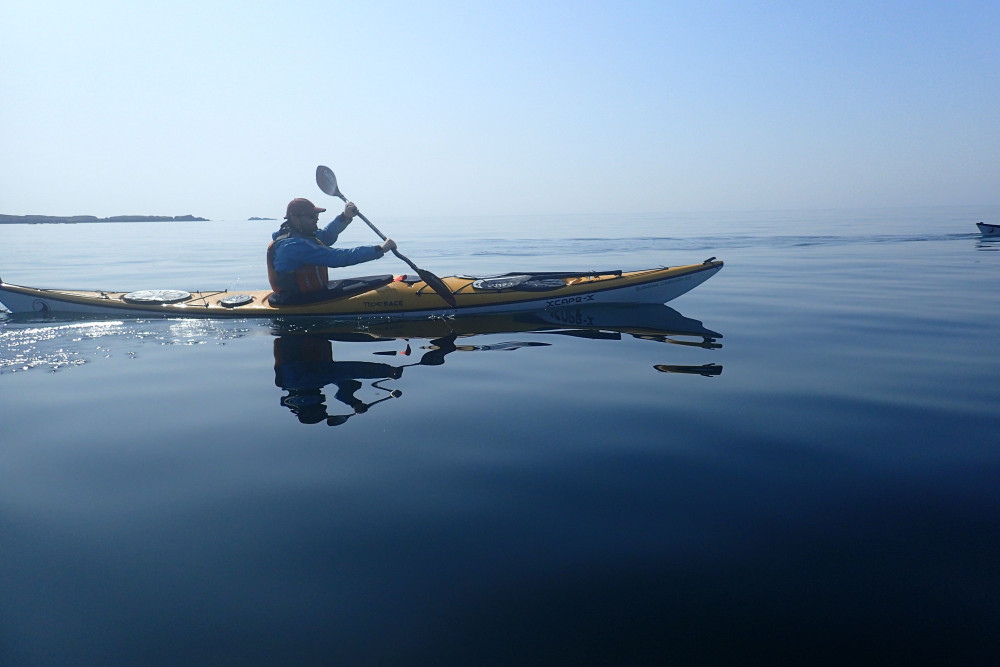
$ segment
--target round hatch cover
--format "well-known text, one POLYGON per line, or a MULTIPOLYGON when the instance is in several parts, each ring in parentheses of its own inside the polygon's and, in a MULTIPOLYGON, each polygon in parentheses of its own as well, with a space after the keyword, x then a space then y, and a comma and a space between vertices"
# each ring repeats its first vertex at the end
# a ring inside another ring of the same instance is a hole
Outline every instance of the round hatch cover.
POLYGON ((219 304, 224 307, 229 308, 233 308, 245 305, 253 302, 254 298, 250 295, 240 294, 238 295, 233 295, 220 299, 219 304))
POLYGON ((531 275, 511 275, 479 279, 473 282, 473 288, 479 290, 501 290, 514 288, 531 279, 531 275))
POLYGON ((123 300, 129 303, 142 304, 171 304, 181 302, 190 299, 192 295, 188 292, 179 290, 143 290, 129 293, 123 296, 123 300))

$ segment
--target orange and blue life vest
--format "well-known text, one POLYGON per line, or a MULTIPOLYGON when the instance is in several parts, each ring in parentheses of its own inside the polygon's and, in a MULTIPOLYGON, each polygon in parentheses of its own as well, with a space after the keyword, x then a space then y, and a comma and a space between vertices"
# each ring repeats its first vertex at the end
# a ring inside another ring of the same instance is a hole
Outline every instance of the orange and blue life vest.
POLYGON ((267 250, 267 264, 269 281, 275 296, 280 301, 326 290, 328 286, 328 267, 345 267, 381 258, 384 254, 380 246, 362 246, 354 248, 337 248, 331 247, 348 223, 343 216, 339 216, 325 228, 318 230, 316 235, 304 235, 290 228, 286 223, 272 235, 272 241, 267 250))
MULTIPOLYGON (((274 239, 267 248, 267 267, 269 283, 274 292, 286 296, 301 293, 315 292, 326 289, 329 280, 327 267, 313 264, 305 264, 292 272, 277 272, 274 263, 274 256, 278 244, 291 237, 291 231, 286 231, 274 239)), ((318 245, 324 245, 317 239, 313 239, 318 245)))

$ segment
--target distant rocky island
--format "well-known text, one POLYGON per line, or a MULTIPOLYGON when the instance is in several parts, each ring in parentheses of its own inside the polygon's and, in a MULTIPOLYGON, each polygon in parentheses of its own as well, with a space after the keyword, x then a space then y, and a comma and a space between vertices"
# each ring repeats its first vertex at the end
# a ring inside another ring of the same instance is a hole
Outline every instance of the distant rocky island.
POLYGON ((190 215, 176 216, 151 216, 125 215, 100 218, 93 216, 86 215, 62 217, 61 216, 25 215, 21 216, 0 214, 0 224, 61 224, 115 222, 158 222, 207 221, 207 219, 190 215))
POLYGON ((249 220, 247 221, 271 221, 276 220, 276 218, 256 217, 251 217, 247 219, 249 220))

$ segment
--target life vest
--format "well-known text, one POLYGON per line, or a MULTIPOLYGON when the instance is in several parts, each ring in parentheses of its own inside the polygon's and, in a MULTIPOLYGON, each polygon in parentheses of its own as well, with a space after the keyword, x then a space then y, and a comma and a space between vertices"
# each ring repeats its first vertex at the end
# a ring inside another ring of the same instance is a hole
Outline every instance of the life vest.
MULTIPOLYGON (((310 264, 304 265, 292 272, 278 272, 274 267, 274 255, 278 244, 292 236, 291 230, 283 227, 281 234, 270 243, 267 249, 267 269, 269 282, 273 291, 277 294, 285 297, 305 293, 315 292, 326 289, 329 281, 328 272, 328 267, 310 264)), ((323 245, 318 239, 311 239, 317 243, 323 245)))

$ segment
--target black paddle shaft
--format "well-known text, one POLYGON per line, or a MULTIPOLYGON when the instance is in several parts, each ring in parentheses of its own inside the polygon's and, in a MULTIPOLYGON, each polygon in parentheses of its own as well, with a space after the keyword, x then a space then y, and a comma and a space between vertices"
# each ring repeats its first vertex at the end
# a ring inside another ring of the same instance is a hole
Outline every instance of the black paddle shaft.
MULTIPOLYGON (((369 220, 360 211, 356 214, 384 241, 388 238, 369 220)), ((414 263, 394 248, 392 251, 395 256, 411 267, 415 272, 419 273, 423 272, 414 263)), ((341 198, 346 204, 347 200, 343 195, 338 193, 341 198)))
MULTIPOLYGON (((436 293, 450 305, 454 308, 457 304, 455 298, 450 290, 438 276, 429 271, 418 268, 412 261, 400 253, 397 249, 393 248, 392 253, 398 258, 403 261, 436 293)), ((356 214, 384 241, 388 239, 371 221, 369 221, 360 211, 356 214)), ((338 192, 338 195, 346 204, 347 200, 344 195, 338 192)))
MULTIPOLYGON (((406 263, 432 290, 454 308, 457 304, 454 295, 444 282, 437 276, 429 271, 418 268, 413 262, 401 254, 395 247, 392 251, 395 256, 406 263)), ((327 167, 321 165, 317 167, 316 177, 318 186, 327 194, 338 197, 347 203, 347 199, 340 191, 337 185, 335 174, 327 167)), ((386 236, 370 221, 359 211, 357 214, 383 241, 388 240, 386 236)))

